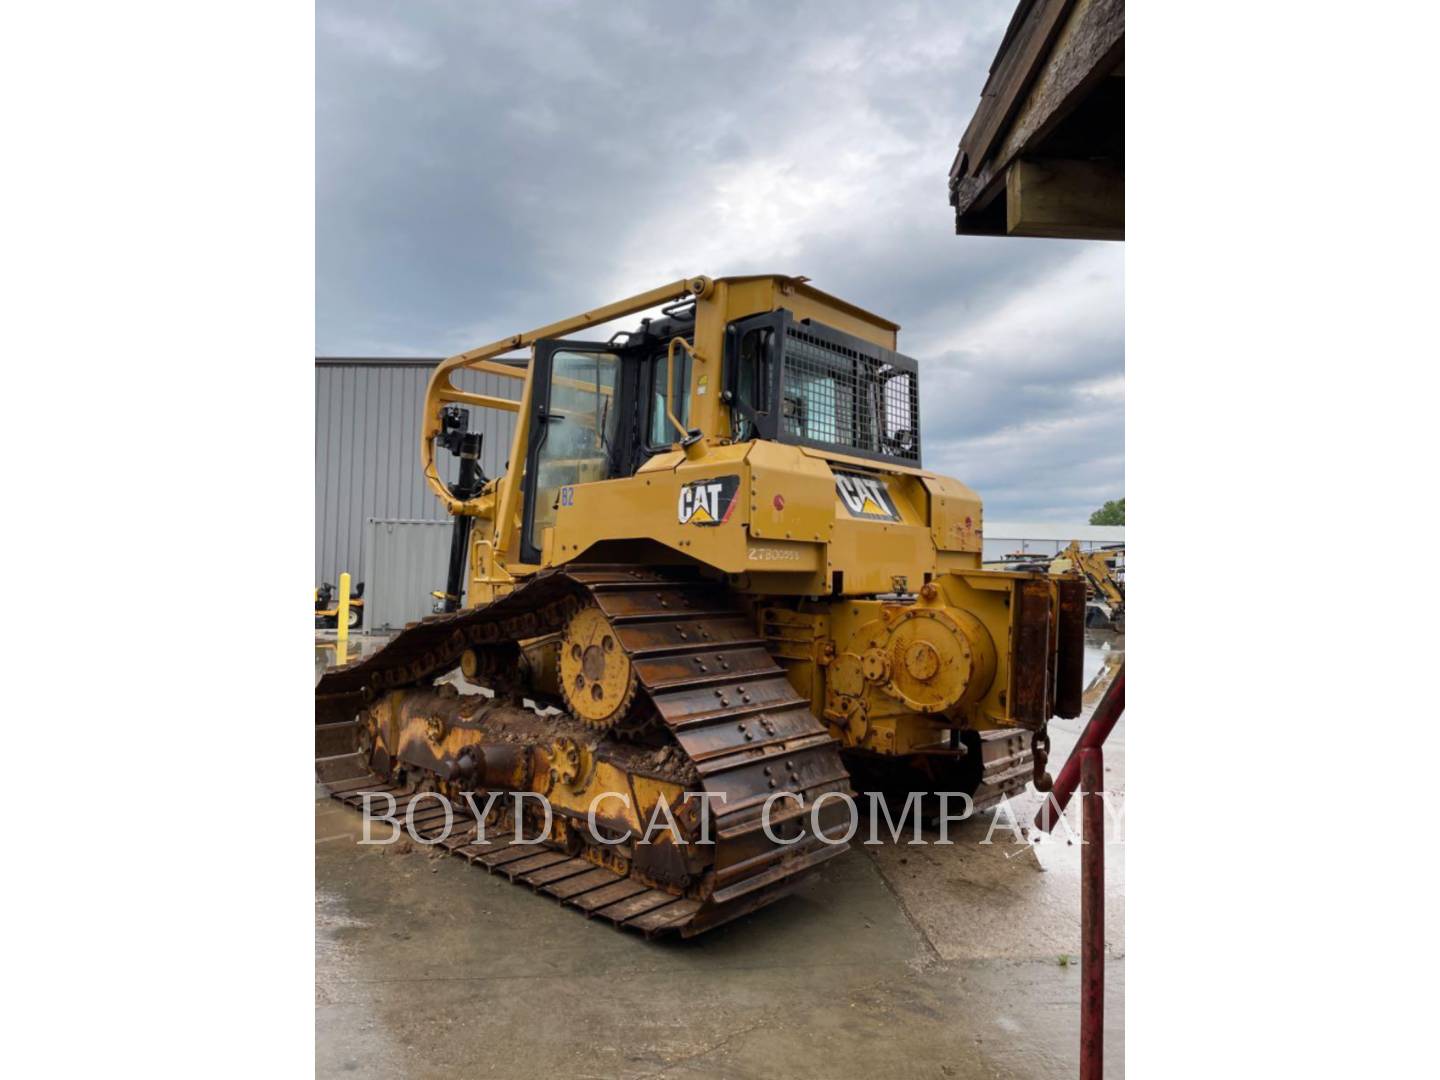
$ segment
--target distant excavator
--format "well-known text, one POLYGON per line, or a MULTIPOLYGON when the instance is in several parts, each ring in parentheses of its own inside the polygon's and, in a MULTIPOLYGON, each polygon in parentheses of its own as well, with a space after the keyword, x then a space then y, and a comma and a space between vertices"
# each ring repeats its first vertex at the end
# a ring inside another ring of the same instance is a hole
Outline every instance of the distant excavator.
POLYGON ((412 625, 376 653, 325 673, 317 686, 317 774, 335 797, 357 808, 368 795, 392 798, 400 815, 424 805, 417 827, 438 827, 432 794, 533 793, 553 812, 553 830, 542 843, 511 843, 540 826, 506 800, 462 827, 443 842, 456 855, 630 930, 691 936, 776 900, 845 849, 816 833, 843 832, 850 789, 967 793, 980 808, 1023 789, 1043 760, 1048 719, 1080 715, 1086 586, 1078 576, 982 569, 981 499, 967 486, 922 468, 917 362, 896 352, 897 324, 814 288, 802 277, 688 278, 444 360, 431 378, 421 419, 423 475, 455 520, 443 611, 412 625), (507 473, 487 479, 469 409, 517 413, 507 473), (469 370, 520 382, 520 400, 483 395, 452 380, 469 370), (662 313, 601 341, 567 335, 663 306, 662 313), (678 825, 651 840, 646 826, 661 810, 678 825), (442 479, 438 450, 451 455, 455 478, 442 479))
POLYGON ((1073 541, 1050 563, 1050 572, 1057 574, 1078 571, 1085 579, 1087 586, 1087 626, 1112 629, 1124 633, 1125 602, 1123 568, 1125 553, 1123 546, 1086 550, 1081 550, 1078 541, 1073 541))
POLYGON ((985 563, 985 568, 1064 575, 1078 574, 1085 580, 1087 597, 1085 623, 1087 627, 1109 629, 1124 633, 1125 596, 1124 591, 1124 547, 1118 545, 1082 551, 1078 541, 1073 541, 1054 557, 1025 552, 1012 553, 999 560, 985 563))

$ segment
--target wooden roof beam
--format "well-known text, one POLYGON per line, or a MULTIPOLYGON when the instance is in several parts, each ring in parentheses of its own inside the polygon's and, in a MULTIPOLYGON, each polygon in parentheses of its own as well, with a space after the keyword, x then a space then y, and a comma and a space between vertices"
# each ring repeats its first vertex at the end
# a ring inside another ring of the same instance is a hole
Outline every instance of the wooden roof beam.
POLYGON ((1104 240, 1124 240, 1124 170, 1109 162, 1054 159, 1021 159, 1012 163, 1006 173, 1006 230, 1009 235, 1104 240))
MULTIPOLYGON (((1023 0, 1016 14, 1017 22, 998 55, 979 108, 966 131, 950 175, 950 203, 955 209, 956 233, 974 235, 1071 235, 1067 233, 1018 232, 1010 225, 1009 192, 1012 166, 1019 161, 1072 156, 1066 151, 1047 153, 1046 141, 1103 80, 1117 75, 1123 78, 1124 42, 1124 0, 1023 0)), ((1108 218, 1104 229, 1114 231, 1108 218)))

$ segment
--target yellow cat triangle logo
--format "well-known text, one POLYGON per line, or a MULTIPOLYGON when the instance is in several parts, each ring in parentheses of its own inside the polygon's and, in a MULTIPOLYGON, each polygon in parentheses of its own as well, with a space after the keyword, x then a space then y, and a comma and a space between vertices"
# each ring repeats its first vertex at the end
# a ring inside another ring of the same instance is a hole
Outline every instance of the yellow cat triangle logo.
POLYGON ((870 514, 889 517, 889 513, 879 506, 871 497, 867 496, 860 512, 864 514, 870 514))
POLYGON ((697 506, 691 515, 689 521, 692 523, 713 523, 715 519, 703 506, 697 506))

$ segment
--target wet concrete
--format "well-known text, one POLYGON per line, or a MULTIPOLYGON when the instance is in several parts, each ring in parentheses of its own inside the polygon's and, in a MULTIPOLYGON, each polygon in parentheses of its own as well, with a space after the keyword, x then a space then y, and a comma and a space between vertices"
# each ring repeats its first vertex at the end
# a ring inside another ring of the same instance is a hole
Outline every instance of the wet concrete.
MULTIPOLYGON (((954 846, 856 846, 787 900, 690 942, 650 942, 604 925, 452 858, 358 846, 360 818, 330 800, 316 802, 317 902, 316 946, 317 1072, 322 1076, 622 1077, 1073 1077, 1078 1069, 1078 846, 1047 844, 1035 855, 1003 827, 991 832, 990 816, 951 829, 954 846)), ((1107 1077, 1123 1076, 1123 847, 1107 846, 1107 1077)), ((1107 783, 1123 808, 1124 720, 1107 743, 1107 783)), ((1056 769, 1068 752, 1084 721, 1052 723, 1056 769)), ((1107 645, 1117 656, 1124 639, 1095 632, 1088 667, 1098 671, 1107 645)), ((1026 823, 1039 799, 1033 793, 1016 802, 1017 816, 1026 823)), ((1078 807, 1066 816, 1078 836, 1078 807)))

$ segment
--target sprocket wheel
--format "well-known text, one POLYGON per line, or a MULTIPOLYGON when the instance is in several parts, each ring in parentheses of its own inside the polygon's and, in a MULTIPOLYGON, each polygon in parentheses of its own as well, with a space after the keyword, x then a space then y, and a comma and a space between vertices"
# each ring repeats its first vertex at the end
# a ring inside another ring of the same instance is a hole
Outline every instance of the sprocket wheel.
POLYGON ((622 647, 613 627, 598 608, 592 605, 580 608, 568 620, 563 636, 560 657, 560 670, 562 690, 572 713, 584 723, 597 730, 608 730, 625 717, 636 697, 637 679, 631 660, 622 647))

